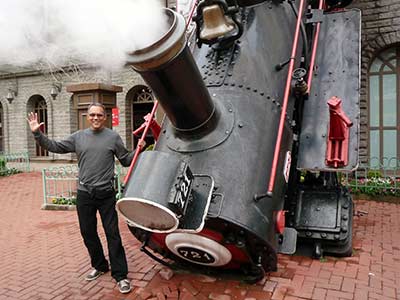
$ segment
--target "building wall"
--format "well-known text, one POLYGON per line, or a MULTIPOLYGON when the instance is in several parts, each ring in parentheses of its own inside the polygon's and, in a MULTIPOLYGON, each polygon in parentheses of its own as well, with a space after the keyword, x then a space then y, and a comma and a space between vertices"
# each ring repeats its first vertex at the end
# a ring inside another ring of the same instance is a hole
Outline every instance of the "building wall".
MULTIPOLYGON (((5 79, 0 79, 0 95, 5 95, 0 98, 4 110, 3 130, 5 138, 4 141, 4 151, 9 153, 29 151, 31 156, 35 157, 35 143, 26 120, 27 114, 33 110, 31 98, 36 95, 42 96, 45 100, 47 105, 48 123, 48 138, 59 140, 64 138, 78 129, 77 118, 77 111, 73 107, 71 99, 72 93, 66 92, 66 86, 78 83, 75 74, 63 75, 58 74, 57 78, 62 84, 61 92, 57 95, 56 99, 52 99, 50 92, 53 81, 48 75, 39 75, 23 76, 19 77, 17 73, 17 78, 5 79), (16 80, 18 93, 11 104, 4 98, 10 86, 16 86, 16 80)), ((117 93, 117 105, 120 111, 120 124, 114 128, 121 136, 128 147, 131 146, 131 113, 132 99, 127 99, 127 94, 131 88, 139 84, 145 84, 140 76, 130 68, 127 67, 121 71, 107 75, 107 82, 104 83, 122 86, 123 90, 121 93, 117 93)), ((69 154, 59 154, 49 153, 49 159, 65 159, 69 160, 74 157, 69 154)), ((85 78, 99 78, 98 71, 85 69, 85 78)))
POLYGON ((368 89, 367 74, 370 64, 377 53, 386 48, 394 45, 400 42, 400 0, 380 0, 376 1, 368 0, 357 0, 352 3, 352 7, 360 8, 362 15, 362 42, 361 73, 360 104, 361 111, 360 126, 361 131, 360 140, 360 159, 367 162, 368 156, 368 89))

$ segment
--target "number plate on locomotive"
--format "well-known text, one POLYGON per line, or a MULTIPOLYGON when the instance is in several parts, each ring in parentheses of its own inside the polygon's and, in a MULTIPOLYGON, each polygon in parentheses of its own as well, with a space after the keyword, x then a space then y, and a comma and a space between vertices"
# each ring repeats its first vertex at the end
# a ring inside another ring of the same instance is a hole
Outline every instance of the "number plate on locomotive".
POLYGON ((175 213, 179 214, 183 214, 185 210, 186 204, 190 194, 191 188, 194 178, 194 177, 188 165, 187 164, 181 176, 179 176, 179 182, 175 185, 176 193, 173 201, 169 202, 174 205, 175 209, 175 213))
POLYGON ((209 253, 197 248, 187 247, 179 247, 177 250, 180 255, 185 258, 192 261, 199 263, 207 264, 211 264, 215 262, 215 258, 210 254, 209 253))

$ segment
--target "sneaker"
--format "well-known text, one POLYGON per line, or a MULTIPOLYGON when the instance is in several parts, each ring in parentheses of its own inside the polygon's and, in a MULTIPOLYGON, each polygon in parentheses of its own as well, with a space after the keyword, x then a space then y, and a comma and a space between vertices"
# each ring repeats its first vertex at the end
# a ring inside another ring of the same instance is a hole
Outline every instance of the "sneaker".
POLYGON ((131 290, 130 281, 127 279, 122 279, 124 280, 120 280, 117 284, 120 292, 124 294, 127 293, 129 293, 131 290))
POLYGON ((104 274, 105 272, 94 269, 85 277, 86 282, 87 281, 92 281, 96 279, 100 276, 104 274))

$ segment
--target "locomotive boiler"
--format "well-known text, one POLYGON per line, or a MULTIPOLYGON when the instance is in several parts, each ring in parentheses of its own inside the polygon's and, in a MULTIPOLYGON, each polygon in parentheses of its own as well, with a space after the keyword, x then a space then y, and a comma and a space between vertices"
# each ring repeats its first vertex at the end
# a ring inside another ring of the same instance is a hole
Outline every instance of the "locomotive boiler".
MULTIPOLYGON (((174 262, 180 265, 219 270, 239 269, 257 278, 277 268, 277 252, 292 254, 307 248, 316 258, 325 253, 336 255, 352 255, 352 200, 347 190, 339 184, 337 172, 354 170, 357 166, 358 151, 360 20, 360 11, 342 8, 349 2, 324 1, 203 0, 197 4, 194 19, 196 28, 194 40, 198 46, 190 50, 186 33, 187 25, 183 17, 169 9, 164 10, 170 27, 158 41, 129 55, 128 63, 138 72, 152 89, 165 113, 153 151, 143 151, 134 162, 127 178, 123 196, 117 203, 117 209, 126 220, 131 232, 142 244, 141 250, 163 264, 174 262)), ((154 120, 149 116, 145 132, 154 120)))

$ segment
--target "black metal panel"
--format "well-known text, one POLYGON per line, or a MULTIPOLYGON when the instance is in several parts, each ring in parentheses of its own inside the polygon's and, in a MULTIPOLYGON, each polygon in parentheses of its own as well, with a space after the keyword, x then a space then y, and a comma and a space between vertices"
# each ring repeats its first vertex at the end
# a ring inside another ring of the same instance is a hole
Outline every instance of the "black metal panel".
MULTIPOLYGON (((219 76, 223 75, 223 86, 238 88, 244 92, 255 93, 265 97, 279 107, 282 101, 287 74, 287 68, 277 71, 275 66, 289 59, 291 54, 292 38, 295 27, 295 16, 289 4, 285 2, 270 2, 263 3, 255 7, 247 7, 240 10, 240 18, 244 28, 244 33, 238 42, 231 48, 218 50, 203 45, 200 49, 194 49, 193 55, 208 86, 221 85, 221 83, 209 82, 219 79, 215 73, 219 70, 219 76), (208 66, 210 71, 205 75, 208 66)), ((288 116, 292 116, 292 102, 288 108, 288 116)), ((298 45, 300 50, 303 42, 301 38, 298 45)), ((290 103, 294 100, 290 98, 290 103)))
POLYGON ((219 50, 204 46, 198 51, 203 52, 199 55, 197 63, 199 67, 202 77, 207 87, 212 87, 221 86, 228 75, 228 73, 231 77, 232 73, 228 71, 232 61, 235 47, 219 50))
POLYGON ((144 199, 153 201, 163 206, 169 207, 168 203, 174 199, 175 193, 170 193, 174 188, 175 184, 178 184, 180 180, 179 178, 182 174, 186 166, 185 162, 181 160, 179 156, 174 154, 154 151, 146 151, 141 154, 124 190, 123 197, 136 198, 144 199))
POLYGON ((311 239, 321 239, 327 241, 340 241, 349 239, 352 214, 351 208, 352 202, 347 192, 341 189, 326 189, 322 188, 319 190, 306 188, 299 190, 297 206, 295 217, 295 227, 298 232, 299 237, 311 239))
POLYGON ((359 118, 360 46, 360 20, 361 16, 359 10, 348 11, 329 14, 325 14, 321 26, 316 62, 309 99, 305 101, 303 114, 302 131, 300 137, 299 159, 297 165, 298 169, 313 170, 329 170, 333 171, 342 170, 354 170, 358 164, 359 118), (327 103, 332 96, 336 96, 342 99, 342 109, 354 124, 350 129, 349 154, 349 161, 347 166, 340 168, 331 168, 325 165, 325 159, 329 121, 329 109, 327 103))
POLYGON ((300 230, 314 230, 340 232, 340 206, 338 200, 337 201, 338 196, 336 192, 328 191, 318 191, 306 192, 302 189, 299 194, 297 215, 296 222, 296 228, 300 230))
POLYGON ((198 232, 202 230, 204 225, 205 220, 209 207, 211 199, 211 195, 214 185, 213 179, 209 176, 205 175, 195 175, 190 197, 184 215, 180 221, 179 229, 187 231, 193 231, 198 232))
POLYGON ((205 151, 205 150, 219 145, 227 139, 233 130, 235 119, 235 112, 231 103, 228 101, 220 102, 216 96, 215 98, 216 114, 219 115, 214 117, 217 121, 214 129, 210 132, 205 131, 208 134, 186 135, 179 135, 173 127, 167 127, 165 136, 169 148, 178 152, 188 152, 205 151))

